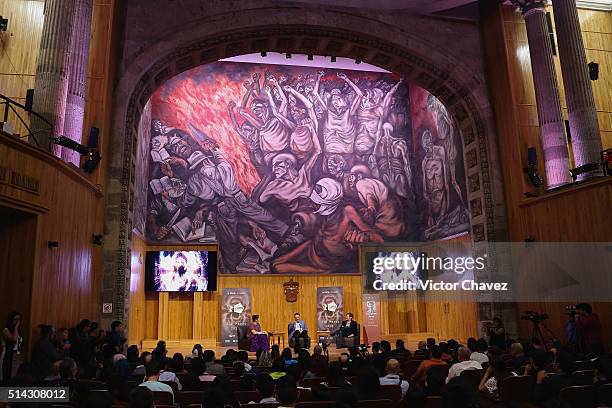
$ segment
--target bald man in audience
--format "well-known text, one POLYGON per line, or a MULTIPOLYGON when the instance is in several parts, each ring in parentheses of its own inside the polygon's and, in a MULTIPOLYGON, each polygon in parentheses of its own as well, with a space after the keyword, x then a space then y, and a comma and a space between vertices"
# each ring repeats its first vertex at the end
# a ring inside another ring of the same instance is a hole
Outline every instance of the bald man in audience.
POLYGON ((416 351, 415 349, 414 355, 417 356, 423 356, 427 357, 429 353, 429 352, 427 349, 427 342, 422 340, 418 342, 418 347, 416 351))
POLYGON ((449 370, 448 375, 446 379, 447 384, 452 378, 460 376, 461 372, 468 370, 482 369, 482 365, 477 361, 470 360, 471 351, 465 347, 461 347, 458 351, 458 358, 459 362, 452 365, 449 370))
POLYGON ((409 387, 409 383, 406 381, 401 379, 399 375, 401 369, 398 360, 392 358, 386 362, 385 371, 386 375, 384 377, 380 377, 379 380, 381 385, 400 385, 402 392, 402 396, 405 396, 408 391, 409 387))

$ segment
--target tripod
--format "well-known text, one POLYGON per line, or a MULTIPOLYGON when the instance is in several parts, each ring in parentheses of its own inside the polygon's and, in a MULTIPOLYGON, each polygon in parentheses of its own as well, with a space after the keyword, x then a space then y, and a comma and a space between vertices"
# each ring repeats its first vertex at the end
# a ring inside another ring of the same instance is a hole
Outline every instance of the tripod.
POLYGON ((555 339, 556 337, 552 331, 540 320, 531 320, 532 324, 533 324, 531 338, 532 340, 538 338, 540 339, 546 351, 550 351, 545 337, 542 331, 542 327, 550 339, 555 339))

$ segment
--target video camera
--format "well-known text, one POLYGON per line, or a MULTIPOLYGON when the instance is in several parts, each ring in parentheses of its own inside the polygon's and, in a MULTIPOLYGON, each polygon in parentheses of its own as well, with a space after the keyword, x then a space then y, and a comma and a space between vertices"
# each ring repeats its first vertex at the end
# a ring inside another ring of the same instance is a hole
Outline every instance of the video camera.
POLYGON ((576 305, 566 305, 565 308, 566 314, 573 317, 574 316, 578 313, 576 307, 576 305))
POLYGON ((534 311, 526 311, 524 315, 521 316, 521 320, 526 320, 530 321, 534 323, 538 323, 543 321, 549 318, 550 317, 546 314, 542 314, 534 311))

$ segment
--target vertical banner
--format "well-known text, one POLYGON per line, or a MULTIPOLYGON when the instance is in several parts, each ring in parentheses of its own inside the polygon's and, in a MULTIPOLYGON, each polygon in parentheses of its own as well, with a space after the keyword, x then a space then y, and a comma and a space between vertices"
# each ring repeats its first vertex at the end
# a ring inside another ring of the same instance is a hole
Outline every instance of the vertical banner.
POLYGON ((319 287, 317 290, 317 331, 328 331, 333 332, 338 328, 344 319, 344 312, 343 291, 343 287, 319 287))
POLYGON ((380 317, 380 294, 363 294, 362 296, 363 312, 364 320, 362 325, 363 329, 362 337, 365 344, 370 344, 373 342, 377 342, 381 340, 380 317))
POLYGON ((222 288, 221 313, 221 342, 222 346, 238 346, 237 326, 243 326, 246 334, 246 327, 251 321, 251 298, 250 289, 246 288, 222 288))

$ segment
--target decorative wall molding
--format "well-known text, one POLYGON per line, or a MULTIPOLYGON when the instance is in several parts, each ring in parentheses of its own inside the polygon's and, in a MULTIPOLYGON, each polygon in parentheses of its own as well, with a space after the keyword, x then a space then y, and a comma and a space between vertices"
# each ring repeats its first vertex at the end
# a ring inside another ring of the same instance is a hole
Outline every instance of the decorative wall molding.
POLYGON ((612 11, 612 1, 608 0, 576 0, 576 4, 578 8, 597 10, 604 11, 612 11))

